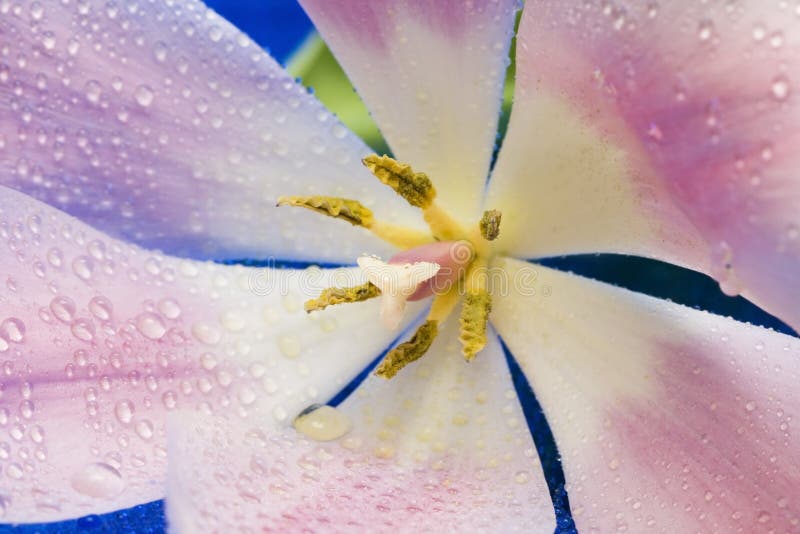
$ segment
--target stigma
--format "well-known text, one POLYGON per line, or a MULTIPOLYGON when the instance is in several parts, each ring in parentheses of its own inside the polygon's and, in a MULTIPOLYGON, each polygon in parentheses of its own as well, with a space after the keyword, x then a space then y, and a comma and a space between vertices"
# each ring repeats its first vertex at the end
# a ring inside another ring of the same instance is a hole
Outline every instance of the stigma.
POLYGON ((387 156, 372 155, 364 158, 363 163, 382 183, 390 187, 409 204, 421 210, 430 232, 422 232, 381 222, 372 212, 357 200, 323 196, 302 197, 296 196, 281 197, 277 204, 300 207, 362 227, 384 240, 398 247, 401 251, 385 261, 373 256, 362 256, 356 260, 367 282, 353 287, 336 287, 323 290, 320 296, 305 303, 305 310, 310 313, 332 305, 360 302, 374 298, 381 298, 379 318, 387 329, 395 330, 401 324, 407 301, 431 299, 430 312, 408 341, 403 342, 388 352, 374 373, 388 379, 394 376, 410 363, 424 356, 437 336, 441 324, 448 319, 458 304, 462 305, 459 320, 462 353, 466 361, 472 360, 486 345, 488 320, 491 312, 491 294, 489 290, 487 269, 492 253, 491 242, 499 236, 501 215, 497 210, 487 210, 473 228, 465 228, 436 203, 436 189, 428 176, 387 156))

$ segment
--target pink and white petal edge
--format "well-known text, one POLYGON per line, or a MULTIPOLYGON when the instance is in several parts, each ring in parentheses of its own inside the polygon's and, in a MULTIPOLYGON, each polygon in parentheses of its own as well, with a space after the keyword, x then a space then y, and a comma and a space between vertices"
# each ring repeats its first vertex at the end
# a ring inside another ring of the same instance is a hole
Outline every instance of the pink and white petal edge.
POLYGON ((492 321, 527 375, 548 418, 561 454, 573 516, 580 532, 796 532, 800 524, 800 437, 792 430, 800 411, 800 339, 571 275, 514 260, 503 260, 512 278, 533 270, 536 282, 526 286, 526 295, 512 293, 495 299, 492 321), (519 316, 531 317, 531 321, 519 322, 519 316))
POLYGON ((300 0, 303 6, 342 66, 377 122, 397 158, 428 174, 436 186, 439 199, 448 210, 460 219, 472 220, 477 216, 495 144, 498 120, 516 13, 521 4, 518 0, 480 0, 469 2, 454 0, 425 1, 415 0, 354 0, 336 4, 325 0, 300 0))
POLYGON ((115 241, 71 217, 18 192, 0 187, 0 360, 3 364, 0 384, 0 522, 40 522, 111 511, 164 497, 167 456, 165 425, 166 414, 176 409, 244 418, 258 405, 265 428, 285 427, 309 403, 324 402, 350 380, 392 341, 395 335, 379 326, 377 301, 306 315, 301 304, 325 286, 363 283, 358 269, 306 270, 255 269, 176 259, 115 241), (359 344, 352 345, 352 331, 359 331, 359 344))
POLYGON ((256 44, 197 0, 111 4, 103 0, 79 2, 26 1, 0 4, 0 36, 5 58, 0 63, 0 183, 33 196, 123 240, 176 255, 201 259, 279 258, 350 263, 363 251, 387 255, 394 250, 364 231, 346 224, 322 225, 313 213, 274 207, 278 196, 323 194, 360 199, 375 208, 382 220, 415 225, 415 214, 363 168, 359 160, 370 150, 256 44))
POLYGON ((488 205, 505 212, 500 242, 510 256, 530 258, 575 253, 613 252, 654 257, 708 273, 717 279, 726 293, 740 293, 798 329, 800 325, 800 191, 797 142, 800 138, 800 105, 792 76, 800 64, 800 20, 789 4, 758 2, 744 4, 702 3, 685 0, 662 2, 575 3, 542 0, 528 3, 518 34, 516 95, 510 126, 491 181, 488 205))
POLYGON ((439 530, 553 533, 555 525, 554 512, 531 437, 513 387, 502 350, 495 336, 479 358, 467 365, 460 354, 456 319, 451 320, 424 359, 411 364, 390 382, 372 375, 336 409, 352 424, 352 430, 335 441, 318 442, 296 432, 270 433, 256 420, 215 419, 198 415, 192 418, 176 417, 170 420, 170 478, 167 506, 170 529, 176 532, 243 530, 280 531, 307 529, 331 532, 414 532, 439 530))

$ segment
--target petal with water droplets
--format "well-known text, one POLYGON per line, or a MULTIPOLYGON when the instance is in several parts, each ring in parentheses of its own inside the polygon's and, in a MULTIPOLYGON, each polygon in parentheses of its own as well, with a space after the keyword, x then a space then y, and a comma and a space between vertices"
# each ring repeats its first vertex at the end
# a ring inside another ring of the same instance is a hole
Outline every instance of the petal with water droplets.
POLYGON ((571 275, 507 259, 508 274, 519 279, 522 271, 534 269, 538 276, 527 276, 526 296, 512 294, 495 298, 493 321, 531 383, 551 425, 562 459, 574 519, 580 532, 652 531, 693 532, 794 532, 799 525, 800 439, 792 428, 800 412, 800 339, 571 275))
POLYGON ((509 130, 492 179, 488 205, 504 211, 500 242, 510 255, 532 258, 560 254, 610 252, 654 257, 698 269, 717 278, 726 293, 740 293, 800 329, 800 184, 798 180, 800 109, 792 74, 800 69, 800 26, 788 3, 708 3, 685 0, 665 2, 572 3, 552 0, 530 3, 521 23, 518 42, 516 96, 509 130))
POLYGON ((191 419, 179 418, 170 419, 170 478, 167 502, 169 522, 178 531, 241 529, 247 526, 287 531, 301 527, 333 531, 429 531, 444 526, 455 531, 491 530, 498 531, 552 532, 555 525, 552 506, 533 443, 513 387, 502 351, 496 337, 474 362, 467 364, 460 355, 455 320, 443 330, 429 353, 390 381, 372 376, 333 412, 329 409, 319 417, 311 438, 298 433, 264 433, 256 423, 198 417, 191 419), (317 441, 337 434, 320 433, 326 423, 346 431, 340 420, 346 417, 353 428, 334 442, 317 441))
POLYGON ((256 405, 267 414, 258 422, 268 427, 286 426, 308 403, 325 402, 389 344, 394 336, 379 325, 377 301, 305 314, 302 303, 326 286, 364 283, 358 269, 308 270, 253 269, 184 260, 153 253, 110 239, 77 220, 17 192, 0 187, 0 359, 3 369, 0 378, 0 520, 7 522, 45 521, 113 510, 163 497, 166 465, 165 416, 175 408, 247 417, 256 405), (359 344, 352 344, 352 330, 359 329, 359 344))
POLYGON ((363 251, 385 254, 392 250, 361 229, 344 224, 323 226, 313 214, 274 207, 279 195, 329 195, 356 198, 372 207, 394 206, 377 216, 406 223, 413 212, 363 170, 360 160, 369 150, 255 43, 196 0, 116 4, 100 0, 81 2, 26 1, 0 4, 0 31, 4 51, 0 64, 0 183, 27 193, 121 239, 176 255, 205 259, 279 258, 350 262, 363 251))
POLYGON ((417 171, 429 174, 445 207, 460 218, 476 218, 494 147, 498 117, 516 12, 520 3, 516 0, 504 0, 464 2, 459 0, 418 1, 354 0, 337 4, 326 0, 301 0, 302 4, 343 67, 373 115, 397 158, 411 165, 417 171))

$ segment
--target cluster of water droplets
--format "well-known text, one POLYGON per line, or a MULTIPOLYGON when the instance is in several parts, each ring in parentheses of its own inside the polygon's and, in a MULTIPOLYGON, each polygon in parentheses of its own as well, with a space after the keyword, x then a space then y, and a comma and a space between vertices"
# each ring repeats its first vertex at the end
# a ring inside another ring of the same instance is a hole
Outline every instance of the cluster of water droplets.
POLYGON ((166 459, 165 422, 167 412, 183 409, 256 420, 267 425, 287 425, 304 407, 328 398, 384 346, 381 338, 364 343, 363 354, 339 333, 339 324, 355 328, 377 312, 370 307, 341 319, 337 310, 307 316, 301 305, 328 283, 320 271, 262 271, 170 258, 114 241, 74 220, 10 190, 4 190, 0 208, 0 244, 3 249, 0 271, 7 280, 0 294, 3 309, 0 320, 0 472, 15 483, 3 487, 1 508, 15 518, 33 508, 68 514, 76 509, 91 512, 94 499, 110 499, 124 493, 129 504, 161 496, 166 459), (253 275, 270 278, 272 291, 253 291, 253 275), (331 353, 342 354, 348 345, 355 360, 345 364, 330 358, 331 353))
MULTIPOLYGON (((250 257, 275 249, 293 250, 296 231, 313 219, 309 217, 286 223, 298 214, 274 211, 275 199, 287 192, 276 185, 301 182, 317 192, 330 182, 351 183, 347 197, 368 198, 364 181, 356 185, 352 174, 365 150, 344 127, 259 47, 200 3, 190 0, 179 4, 146 2, 111 3, 99 0, 59 2, 1 0, 0 27, 5 37, 0 53, 0 86, 4 124, 0 129, 0 157, 4 170, 0 180, 137 244, 204 257, 250 257)), ((353 257, 362 250, 332 245, 328 231, 311 233, 302 240, 316 256, 353 257)), ((292 193, 303 194, 305 188, 293 186, 292 193)))

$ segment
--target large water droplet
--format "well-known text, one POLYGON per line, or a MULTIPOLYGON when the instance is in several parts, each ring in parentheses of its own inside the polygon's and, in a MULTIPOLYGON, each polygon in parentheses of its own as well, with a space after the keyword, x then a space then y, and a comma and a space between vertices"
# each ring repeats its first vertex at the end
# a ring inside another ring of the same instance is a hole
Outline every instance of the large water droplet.
POLYGON ((105 463, 90 463, 81 470, 72 475, 70 482, 73 489, 79 493, 88 496, 96 498, 111 498, 120 494, 125 489, 125 483, 119 471, 110 465, 105 463))
POLYGON ((293 423, 294 428, 308 437, 316 441, 329 441, 337 439, 343 436, 350 431, 352 425, 348 416, 339 410, 333 407, 325 405, 312 405, 298 416, 293 423))
POLYGON ((123 424, 130 424, 133 418, 134 406, 132 402, 128 400, 122 400, 117 402, 114 409, 116 418, 123 424))

